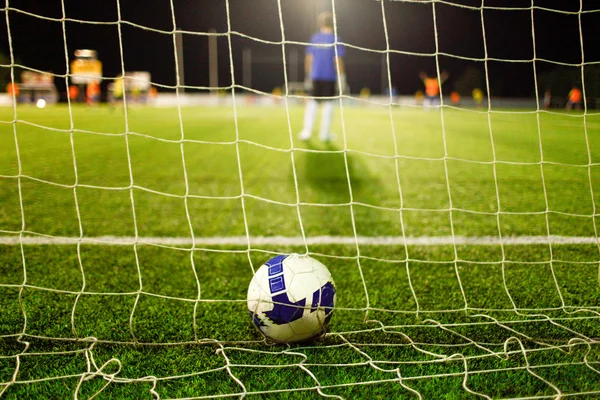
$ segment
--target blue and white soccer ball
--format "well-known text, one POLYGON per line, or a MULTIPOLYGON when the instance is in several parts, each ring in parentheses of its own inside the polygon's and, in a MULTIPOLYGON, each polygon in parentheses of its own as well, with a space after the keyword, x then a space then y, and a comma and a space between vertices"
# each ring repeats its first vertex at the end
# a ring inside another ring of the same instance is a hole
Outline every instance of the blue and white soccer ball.
POLYGON ((269 260, 257 270, 249 285, 247 302, 254 324, 262 334, 277 342, 296 342, 309 339, 323 333, 331 317, 335 303, 336 292, 333 280, 329 271, 323 264, 307 255, 290 254, 277 256, 269 260))

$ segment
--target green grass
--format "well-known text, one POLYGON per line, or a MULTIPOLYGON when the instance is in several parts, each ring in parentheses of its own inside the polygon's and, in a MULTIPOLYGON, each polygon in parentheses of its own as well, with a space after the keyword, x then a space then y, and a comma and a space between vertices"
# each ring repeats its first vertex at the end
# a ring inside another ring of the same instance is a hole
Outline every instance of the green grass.
MULTIPOLYGON (((600 399, 599 252, 598 245, 380 246, 308 245, 308 251, 330 268, 338 288, 338 302, 328 335, 314 342, 282 347, 266 343, 253 328, 244 303, 252 272, 274 253, 305 252, 306 246, 203 246, 201 247, 70 245, 0 245, 0 396, 7 398, 88 398, 142 398, 237 397, 242 392, 254 393, 251 398, 305 399, 333 395, 349 398, 428 398, 465 399, 477 392, 496 398, 555 396, 559 392, 600 399)), ((296 141, 301 126, 302 108, 291 107, 289 117, 282 108, 208 108, 172 109, 131 108, 126 115, 121 110, 55 107, 40 109, 18 106, 16 124, 12 108, 0 109, 0 236, 102 236, 181 237, 246 236, 441 236, 577 236, 595 237, 594 214, 600 203, 600 115, 495 111, 490 114, 468 110, 429 111, 379 108, 345 108, 336 112, 334 143, 296 141)))

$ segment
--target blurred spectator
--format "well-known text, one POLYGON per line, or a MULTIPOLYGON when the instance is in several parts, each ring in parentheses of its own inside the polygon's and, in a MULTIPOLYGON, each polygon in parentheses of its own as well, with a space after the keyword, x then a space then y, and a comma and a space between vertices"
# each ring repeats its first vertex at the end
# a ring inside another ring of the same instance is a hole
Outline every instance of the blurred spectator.
POLYGON ((566 106, 566 110, 570 110, 573 108, 577 109, 581 109, 582 95, 582 94, 581 90, 577 87, 573 87, 569 93, 568 96, 568 100, 566 106))

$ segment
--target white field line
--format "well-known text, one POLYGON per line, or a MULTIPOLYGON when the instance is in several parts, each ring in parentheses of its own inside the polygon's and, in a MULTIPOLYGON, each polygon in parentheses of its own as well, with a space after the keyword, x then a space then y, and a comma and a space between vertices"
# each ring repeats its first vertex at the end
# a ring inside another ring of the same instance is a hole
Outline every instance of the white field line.
POLYGON ((359 245, 372 245, 383 246, 406 245, 431 246, 440 245, 524 245, 547 244, 596 244, 600 243, 599 239, 595 237, 571 236, 516 236, 499 238, 494 236, 431 236, 409 237, 404 238, 399 236, 360 236, 356 237, 348 236, 314 236, 304 239, 299 236, 295 237, 273 236, 231 236, 197 237, 193 240, 189 237, 140 237, 114 236, 82 237, 84 238, 68 237, 36 236, 14 236, 0 236, 0 245, 17 245, 21 243, 28 245, 70 245, 79 243, 93 245, 130 245, 137 244, 185 246, 187 245, 196 247, 210 245, 232 245, 247 246, 249 239, 251 246, 270 245, 290 246, 297 245, 354 245, 358 242, 359 245))

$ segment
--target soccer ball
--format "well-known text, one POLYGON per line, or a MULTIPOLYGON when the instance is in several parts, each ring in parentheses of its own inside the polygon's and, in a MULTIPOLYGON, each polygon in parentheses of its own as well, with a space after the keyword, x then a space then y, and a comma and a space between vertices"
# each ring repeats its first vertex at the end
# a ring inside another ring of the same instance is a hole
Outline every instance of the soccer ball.
POLYGON ((247 303, 254 324, 261 333, 277 342, 296 342, 306 340, 323 333, 332 315, 336 294, 334 283, 329 271, 322 263, 306 255, 291 254, 277 256, 269 260, 257 270, 249 285, 247 303))

